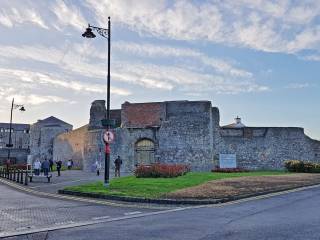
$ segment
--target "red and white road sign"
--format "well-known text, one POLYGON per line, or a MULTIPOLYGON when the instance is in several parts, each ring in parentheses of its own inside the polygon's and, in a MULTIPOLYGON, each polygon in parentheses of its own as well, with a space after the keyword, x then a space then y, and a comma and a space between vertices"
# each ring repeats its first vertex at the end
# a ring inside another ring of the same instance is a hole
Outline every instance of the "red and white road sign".
POLYGON ((109 130, 110 131, 106 131, 103 136, 104 141, 107 143, 112 143, 114 140, 114 133, 109 130))

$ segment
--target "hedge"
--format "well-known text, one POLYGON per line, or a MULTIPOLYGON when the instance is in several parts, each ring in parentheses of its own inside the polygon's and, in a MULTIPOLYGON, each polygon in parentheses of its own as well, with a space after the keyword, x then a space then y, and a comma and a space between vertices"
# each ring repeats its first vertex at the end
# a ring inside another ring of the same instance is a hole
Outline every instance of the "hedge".
POLYGON ((154 164, 150 165, 141 165, 136 168, 134 172, 134 175, 139 178, 169 178, 181 176, 185 174, 190 171, 190 167, 188 165, 180 164, 171 164, 173 165, 167 164, 154 164))
POLYGON ((297 172, 314 173, 320 173, 320 164, 318 163, 306 162, 299 160, 289 160, 284 162, 285 166, 286 169, 290 172, 297 172))

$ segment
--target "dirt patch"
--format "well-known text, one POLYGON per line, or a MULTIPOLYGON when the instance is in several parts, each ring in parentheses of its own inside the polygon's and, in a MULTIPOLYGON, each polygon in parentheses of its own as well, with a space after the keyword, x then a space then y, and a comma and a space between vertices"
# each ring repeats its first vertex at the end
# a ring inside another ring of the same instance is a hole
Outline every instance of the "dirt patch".
POLYGON ((179 199, 218 199, 225 198, 233 196, 246 195, 263 192, 277 191, 292 188, 315 184, 320 184, 320 174, 314 174, 300 173, 298 174, 293 174, 270 176, 257 176, 241 177, 210 181, 204 184, 198 186, 182 189, 168 194, 164 197, 170 198, 179 199))

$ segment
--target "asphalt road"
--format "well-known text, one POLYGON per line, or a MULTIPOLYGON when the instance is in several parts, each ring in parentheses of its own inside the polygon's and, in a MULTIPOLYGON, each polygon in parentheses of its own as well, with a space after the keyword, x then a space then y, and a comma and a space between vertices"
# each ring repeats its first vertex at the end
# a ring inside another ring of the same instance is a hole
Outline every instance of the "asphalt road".
MULTIPOLYGON (((202 239, 200 240, 222 239, 226 240, 233 239, 306 239, 320 239, 320 211, 319 207, 320 199, 320 188, 307 189, 309 190, 300 191, 268 198, 255 200, 233 204, 218 205, 196 208, 178 209, 160 212, 144 210, 139 214, 128 216, 124 218, 114 218, 107 222, 71 228, 50 231, 15 237, 5 239, 70 239, 74 240, 83 239, 88 239, 92 240, 99 239, 133 239, 202 239)), ((122 215, 131 210, 119 208, 116 210, 107 206, 92 206, 89 212, 96 211, 103 215, 109 214, 122 215)), ((78 206, 78 210, 85 209, 89 206, 78 206)), ((90 214, 83 210, 84 215, 90 214)), ((0 188, 2 194, 3 187, 0 188)), ((68 204, 62 200, 63 204, 68 204)), ((94 215, 91 214, 88 218, 94 215)))

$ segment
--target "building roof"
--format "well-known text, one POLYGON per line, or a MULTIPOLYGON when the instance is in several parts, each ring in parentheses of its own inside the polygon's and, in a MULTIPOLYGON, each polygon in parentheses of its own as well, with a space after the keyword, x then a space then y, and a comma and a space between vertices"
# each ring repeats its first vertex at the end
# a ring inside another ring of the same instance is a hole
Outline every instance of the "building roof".
POLYGON ((47 126, 53 126, 68 125, 72 127, 72 125, 61 120, 53 116, 51 116, 42 120, 38 120, 36 124, 39 124, 47 126))
POLYGON ((235 119, 235 122, 224 126, 221 127, 223 128, 242 128, 247 127, 241 122, 241 118, 237 116, 235 119))
MULTIPOLYGON (((30 129, 30 125, 28 124, 12 123, 12 128, 17 131, 18 130, 28 130, 30 129)), ((9 129, 10 127, 10 123, 0 123, 0 128, 9 129)))

